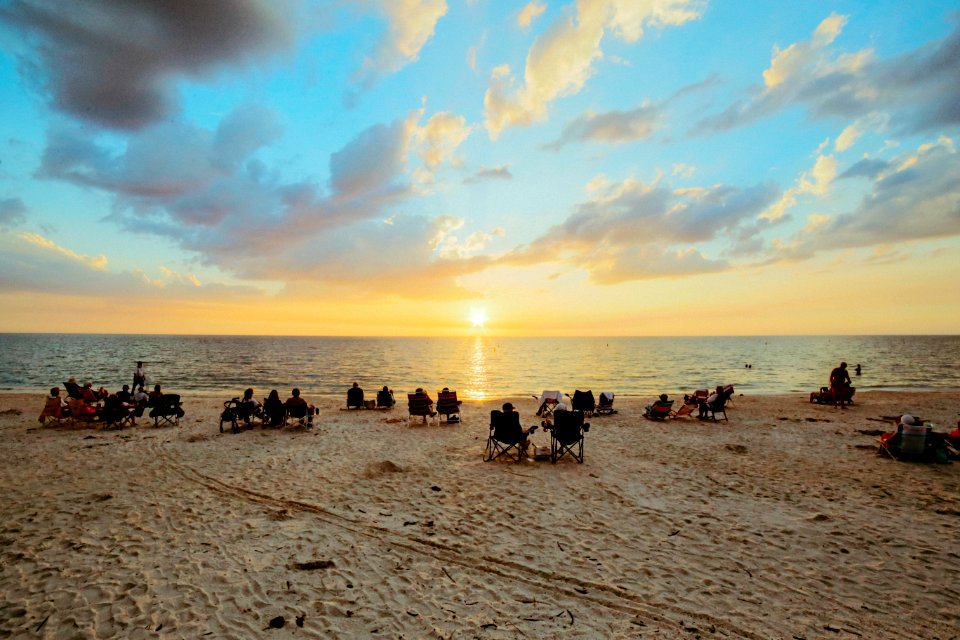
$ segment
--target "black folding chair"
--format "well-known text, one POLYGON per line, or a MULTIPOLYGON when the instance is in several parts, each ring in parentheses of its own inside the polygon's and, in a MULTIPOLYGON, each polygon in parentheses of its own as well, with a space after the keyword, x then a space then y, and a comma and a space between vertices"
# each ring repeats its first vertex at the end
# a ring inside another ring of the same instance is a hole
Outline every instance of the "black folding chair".
POLYGON ((179 426, 179 418, 184 415, 179 394, 163 394, 156 402, 149 414, 155 420, 155 428, 167 424, 174 426, 179 426))
POLYGON ((517 463, 521 462, 525 452, 528 436, 536 430, 536 425, 525 432, 520 423, 519 413, 509 412, 505 413, 499 410, 491 410, 490 431, 484 453, 483 460, 487 462, 495 460, 502 456, 515 461, 517 463))
POLYGON ((556 410, 553 415, 554 421, 551 430, 551 462, 555 463, 564 456, 569 454, 581 464, 584 460, 583 455, 584 433, 589 430, 590 424, 584 422, 584 414, 578 411, 556 410))
POLYGON ((568 395, 571 399, 571 403, 573 411, 579 411, 588 414, 593 414, 596 409, 596 404, 594 396, 591 390, 584 391, 576 390, 572 397, 568 395))

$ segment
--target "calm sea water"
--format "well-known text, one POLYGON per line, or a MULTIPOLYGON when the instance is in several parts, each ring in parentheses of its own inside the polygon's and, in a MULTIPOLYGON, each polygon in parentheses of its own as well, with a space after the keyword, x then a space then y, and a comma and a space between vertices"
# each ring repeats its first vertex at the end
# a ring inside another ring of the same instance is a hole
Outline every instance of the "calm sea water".
POLYGON ((455 338, 289 337, 225 336, 0 334, 0 391, 43 391, 73 376, 113 390, 131 381, 136 360, 145 360, 149 384, 159 383, 172 391, 235 394, 252 385, 261 396, 274 387, 284 392, 297 385, 307 396, 340 395, 355 380, 369 392, 387 384, 399 394, 421 386, 433 391, 449 385, 463 398, 477 399, 538 394, 545 388, 571 393, 576 389, 608 390, 624 395, 676 394, 721 383, 734 383, 739 393, 773 393, 814 390, 825 384, 831 369, 843 359, 848 362, 857 389, 960 389, 960 336, 890 336, 526 338, 479 337, 455 338), (853 376, 855 364, 863 365, 863 376, 853 376))

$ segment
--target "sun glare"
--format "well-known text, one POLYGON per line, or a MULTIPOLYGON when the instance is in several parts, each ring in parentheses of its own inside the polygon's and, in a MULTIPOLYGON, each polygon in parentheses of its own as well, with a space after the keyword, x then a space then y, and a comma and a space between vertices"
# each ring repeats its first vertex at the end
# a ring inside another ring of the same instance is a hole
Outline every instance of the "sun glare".
POLYGON ((483 328, 487 320, 487 316, 484 310, 480 309, 472 309, 470 316, 470 320, 473 327, 478 328, 483 328))

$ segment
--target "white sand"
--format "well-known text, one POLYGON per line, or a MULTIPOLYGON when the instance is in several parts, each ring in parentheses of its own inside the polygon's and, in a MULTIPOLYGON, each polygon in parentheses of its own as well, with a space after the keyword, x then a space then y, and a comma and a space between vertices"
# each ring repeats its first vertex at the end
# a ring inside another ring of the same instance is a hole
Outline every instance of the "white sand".
MULTIPOLYGON (((178 428, 141 425, 120 431, 39 427, 35 419, 44 401, 40 395, 0 394, 0 474, 5 490, 0 498, 0 637, 105 638, 300 638, 304 637, 503 638, 951 638, 960 633, 960 465, 903 464, 874 454, 875 438, 858 432, 887 427, 871 419, 910 411, 949 430, 957 420, 957 393, 862 393, 849 411, 808 404, 806 396, 736 397, 727 423, 709 424, 693 420, 655 423, 639 417, 648 399, 617 398, 618 415, 591 418, 584 462, 481 462, 492 403, 465 403, 461 426, 407 427, 404 407, 390 413, 338 411, 339 402, 326 400, 315 430, 217 432, 221 398, 184 397, 187 416, 178 428), (267 628, 275 616, 285 616, 284 629, 267 628), (296 568, 306 562, 330 563, 326 568, 296 568)), ((533 424, 534 398, 513 398, 526 424, 533 424)))

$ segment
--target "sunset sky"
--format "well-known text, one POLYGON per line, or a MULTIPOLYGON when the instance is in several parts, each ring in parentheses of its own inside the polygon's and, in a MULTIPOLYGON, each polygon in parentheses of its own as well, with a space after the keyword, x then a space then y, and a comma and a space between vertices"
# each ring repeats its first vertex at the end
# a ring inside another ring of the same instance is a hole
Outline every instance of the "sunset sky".
POLYGON ((700 335, 958 333, 960 319, 960 2, 894 0, 775 2, 652 0, 388 0, 149 2, 0 0, 0 331, 318 335, 700 335))

